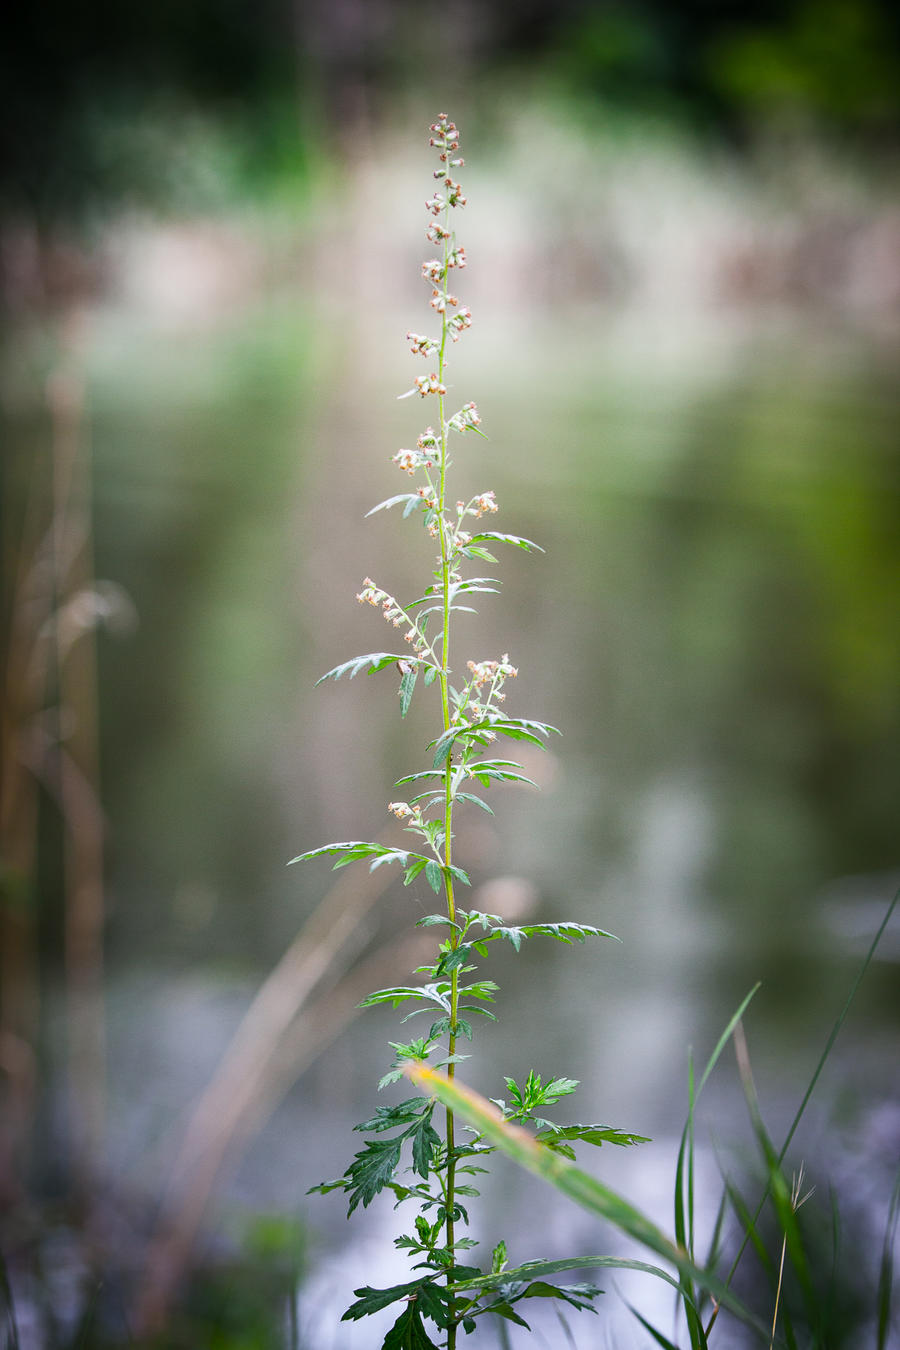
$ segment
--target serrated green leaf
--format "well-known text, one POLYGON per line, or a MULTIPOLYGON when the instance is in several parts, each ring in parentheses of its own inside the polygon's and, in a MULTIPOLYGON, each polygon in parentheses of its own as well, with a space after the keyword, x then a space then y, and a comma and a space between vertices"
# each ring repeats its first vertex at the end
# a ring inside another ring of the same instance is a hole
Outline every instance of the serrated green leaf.
POLYGON ((339 855, 338 860, 334 865, 335 870, 348 864, 369 857, 373 858, 372 868, 384 863, 398 861, 405 865, 409 857, 418 855, 412 855, 406 850, 388 847, 374 842, 358 841, 339 841, 306 852, 290 860, 289 865, 325 855, 339 855))
POLYGON ((440 894, 442 887, 442 872, 439 864, 431 859, 426 863, 425 872, 426 879, 434 892, 440 894))
POLYGON ((492 1253, 492 1274, 500 1274, 504 1269, 507 1263, 507 1249, 505 1241, 501 1240, 494 1249, 492 1253))
POLYGON ((579 1310, 586 1310, 596 1314, 597 1310, 592 1304, 591 1300, 605 1291, 596 1286, 584 1284, 571 1286, 559 1286, 540 1280, 529 1284, 522 1294, 522 1298, 545 1298, 560 1299, 579 1310))
POLYGON ((348 1218, 360 1202, 366 1207, 374 1198, 392 1179, 400 1158, 403 1135, 392 1139, 368 1141, 365 1148, 356 1154, 347 1174, 351 1198, 348 1210, 348 1218))
POLYGON ((418 676, 418 665, 413 665, 405 669, 400 684, 399 690, 401 717, 405 718, 409 709, 418 676))
POLYGON ((435 1344, 427 1335, 416 1303, 410 1302, 408 1306, 385 1336, 381 1350, 437 1350, 435 1344))
POLYGON ((506 543, 529 551, 533 550, 541 552, 546 551, 540 546, 525 538, 501 532, 488 531, 479 533, 473 537, 471 542, 490 541, 506 543))
POLYGON ((406 504, 407 508, 411 507, 414 509, 417 505, 421 504, 423 499, 416 493, 406 493, 402 494, 398 494, 382 501, 366 513, 366 518, 384 509, 390 509, 401 502, 406 504))
POLYGON ((469 543, 460 548, 459 552, 463 557, 496 563, 499 560, 485 548, 469 543))
POLYGON ((501 1299, 490 1304, 486 1307, 485 1311, 521 1326, 530 1331, 530 1325, 514 1309, 510 1303, 505 1300, 501 1299))
POLYGON ((417 927, 448 926, 458 929, 460 925, 449 919, 448 915, 432 914, 419 919, 416 924, 417 927))
POLYGON ((329 679, 338 679, 347 674, 352 679, 364 669, 369 673, 374 673, 400 660, 410 660, 409 654, 397 654, 378 652, 355 657, 337 666, 319 678, 316 682, 316 686, 329 679))
POLYGON ((431 1124, 431 1110, 422 1116, 415 1128, 410 1134, 412 1141, 414 1170, 426 1180, 430 1174, 433 1151, 441 1145, 441 1139, 431 1124))
POLYGON ((496 760, 494 761, 476 761, 467 763, 466 768, 467 774, 476 777, 487 787, 491 780, 509 782, 520 782, 535 787, 539 785, 532 779, 526 776, 519 765, 512 761, 496 760))
POLYGON ((435 969, 435 977, 439 978, 448 975, 454 970, 463 967, 471 954, 471 945, 461 943, 458 947, 450 949, 442 954, 435 969))
POLYGON ((355 1321, 376 1313, 392 1303, 406 1297, 420 1287, 422 1280, 418 1280, 384 1289, 376 1289, 368 1285, 353 1291, 358 1300, 348 1308, 342 1316, 341 1321, 355 1321))
POLYGON ((397 986, 375 991, 366 997, 358 1006, 363 1008, 390 1001, 395 1008, 401 1003, 410 999, 417 999, 436 1004, 449 1013, 451 1005, 449 997, 443 993, 436 983, 422 986, 397 986))
POLYGON ((354 1126, 354 1131, 363 1132, 379 1132, 399 1126, 406 1126, 413 1120, 425 1114, 431 1115, 429 1105, 420 1098, 408 1099, 396 1105, 377 1108, 375 1116, 354 1126))
POLYGON ((556 1127, 548 1131, 540 1131, 536 1136, 539 1141, 553 1147, 553 1140, 578 1140, 600 1147, 604 1142, 624 1147, 650 1142, 650 1138, 600 1125, 572 1125, 563 1127, 556 1127))

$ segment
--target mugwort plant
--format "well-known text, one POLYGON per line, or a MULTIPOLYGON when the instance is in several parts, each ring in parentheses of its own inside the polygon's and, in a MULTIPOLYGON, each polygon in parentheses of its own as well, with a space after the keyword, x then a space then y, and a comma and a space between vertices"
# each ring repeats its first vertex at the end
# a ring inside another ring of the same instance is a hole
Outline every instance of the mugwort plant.
MULTIPOLYGON (((507 942, 517 953, 526 939, 541 936, 569 944, 608 935, 596 927, 567 922, 509 925, 500 915, 466 909, 460 900, 471 879, 454 856, 454 822, 458 811, 492 811, 480 791, 502 783, 531 783, 520 764, 499 748, 508 741, 540 746, 557 730, 540 721, 508 714, 504 702, 518 672, 507 654, 457 662, 454 625, 474 596, 498 591, 496 578, 468 573, 494 563, 497 545, 537 551, 531 540, 482 527, 500 509, 494 491, 486 489, 467 500, 457 499, 451 485, 452 450, 460 440, 485 439, 475 402, 448 411, 446 379, 449 352, 472 324, 472 313, 455 295, 456 279, 468 262, 453 221, 467 200, 456 174, 463 165, 458 128, 442 113, 431 127, 430 144, 439 156, 425 234, 437 254, 421 265, 438 329, 434 335, 406 334, 412 351, 429 365, 403 397, 418 396, 436 410, 413 446, 393 455, 394 465, 417 481, 416 489, 389 497, 368 514, 401 506, 403 518, 418 519, 436 551, 430 579, 419 598, 403 603, 369 576, 356 599, 375 608, 404 641, 405 651, 361 655, 330 670, 323 680, 400 668, 399 709, 404 718, 419 685, 436 693, 437 723, 428 766, 397 780, 409 799, 391 801, 388 807, 414 841, 408 849, 357 840, 331 843, 303 854, 294 862, 334 854, 334 868, 367 859, 370 869, 397 863, 405 885, 427 886, 443 901, 441 910, 418 920, 418 926, 441 930, 432 962, 416 971, 414 981, 374 991, 360 1006, 391 1005, 405 1010, 404 1022, 425 1012, 418 1038, 390 1042, 395 1056, 378 1089, 400 1082, 411 1065, 443 1069, 451 1082, 476 1017, 491 1019, 498 986, 478 968, 496 942, 507 942)), ((436 1099, 417 1096, 379 1107, 355 1129, 367 1138, 342 1176, 312 1189, 341 1190, 349 1197, 348 1216, 384 1191, 416 1208, 415 1218, 394 1242, 413 1261, 410 1280, 387 1289, 361 1288, 343 1318, 357 1321, 394 1303, 402 1309, 383 1342, 383 1350, 434 1348, 433 1333, 454 1350, 459 1332, 472 1333, 487 1314, 526 1327, 522 1301, 544 1297, 575 1309, 591 1309, 598 1288, 591 1284, 559 1285, 543 1277, 567 1268, 567 1262, 538 1260, 510 1270, 503 1241, 494 1248, 488 1270, 470 1263, 469 1202, 479 1195, 475 1183, 495 1145, 476 1129, 460 1126, 451 1106, 439 1121, 436 1099)), ((495 1101, 505 1121, 531 1125, 546 1155, 574 1157, 574 1143, 630 1145, 644 1140, 604 1125, 556 1124, 543 1113, 576 1088, 576 1080, 531 1071, 523 1083, 506 1078, 506 1096, 495 1101)))

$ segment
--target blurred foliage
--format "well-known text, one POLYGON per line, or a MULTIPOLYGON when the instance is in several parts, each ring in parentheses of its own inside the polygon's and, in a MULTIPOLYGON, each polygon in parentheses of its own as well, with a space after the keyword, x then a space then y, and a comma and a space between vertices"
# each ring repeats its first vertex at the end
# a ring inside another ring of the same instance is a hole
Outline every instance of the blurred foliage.
MULTIPOLYGON (((307 173, 314 146, 334 148, 413 89, 421 90, 431 54, 431 20, 410 0, 348 0, 339 7, 316 0, 294 6, 287 0, 174 0, 138 7, 97 0, 76 7, 52 0, 41 6, 16 6, 9 17, 0 62, 3 114, 0 120, 0 211, 27 212, 40 222, 77 217, 93 204, 135 200, 208 205, 209 177, 203 173, 203 148, 245 193, 307 173)), ((442 44, 453 87, 471 98, 512 69, 527 88, 536 75, 553 78, 557 95, 594 99, 602 108, 656 109, 729 134, 789 113, 841 132, 896 133, 900 111, 900 20, 890 0, 810 0, 711 3, 707 0, 644 0, 634 5, 618 0, 526 0, 512 8, 502 0, 483 0, 476 10, 459 0, 444 10, 442 44)))

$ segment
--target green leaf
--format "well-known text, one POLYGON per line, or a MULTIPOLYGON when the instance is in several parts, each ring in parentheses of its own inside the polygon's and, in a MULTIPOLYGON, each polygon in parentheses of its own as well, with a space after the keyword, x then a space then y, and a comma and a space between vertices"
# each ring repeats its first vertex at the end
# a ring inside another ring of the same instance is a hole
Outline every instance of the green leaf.
POLYGON ((405 718, 410 706, 418 675, 418 665, 411 665, 407 663, 407 667, 404 671, 399 689, 401 717, 405 718))
POLYGON ((443 953, 435 969, 435 977, 442 977, 463 966, 471 954, 471 946, 467 944, 460 944, 459 946, 443 953))
POLYGON ((487 787, 492 779, 507 782, 521 782, 533 787, 538 787, 537 783, 532 779, 526 776, 519 765, 512 761, 499 760, 489 761, 485 760, 466 763, 465 769, 468 775, 475 777, 487 787))
MULTIPOLYGON (((429 665, 425 668, 424 680, 425 686, 430 686, 438 676, 439 672, 435 666, 429 665)), ((424 625, 419 626, 424 627, 424 625)))
POLYGON ((495 563, 499 560, 485 548, 470 543, 463 546, 458 550, 461 556, 471 559, 475 559, 491 563, 495 563))
POLYGON ((507 1249, 505 1241, 501 1240, 494 1249, 492 1253, 492 1274, 500 1274, 504 1269, 507 1263, 507 1249))
POLYGON ((351 1196, 348 1212, 348 1218, 361 1201, 365 1208, 383 1188, 391 1182, 400 1158, 403 1135, 392 1139, 368 1141, 365 1148, 357 1154, 347 1173, 351 1196))
POLYGON ((535 543, 525 538, 505 533, 489 531, 490 532, 481 532, 473 536, 471 543, 477 543, 483 541, 503 542, 518 547, 527 551, 535 550, 541 552, 546 551, 535 543))
POLYGON ((399 655, 390 653, 378 652, 355 657, 337 666, 319 678, 316 682, 316 686, 329 679, 338 679, 347 673, 352 680, 360 671, 365 670, 369 673, 374 673, 400 660, 410 661, 409 653, 399 655))
POLYGON ((408 1306, 385 1336, 381 1350, 437 1350, 435 1344, 427 1335, 416 1303, 410 1302, 408 1306))
POLYGON ((557 1140, 579 1140, 599 1147, 604 1143, 611 1143, 622 1147, 651 1142, 649 1138, 600 1125, 572 1125, 539 1131, 536 1137, 538 1141, 552 1148, 557 1140))
POLYGON ((516 1312, 508 1301, 501 1299, 487 1306, 485 1311, 489 1313, 494 1314, 523 1327, 530 1331, 530 1325, 516 1312))
POLYGON ((377 866, 398 861, 405 866, 409 858, 420 856, 401 849, 390 847, 367 841, 339 841, 306 852, 290 860, 289 865, 329 854, 339 854, 338 861, 333 865, 336 870, 353 862, 370 856, 373 860, 369 870, 374 870, 377 866))
POLYGON ((347 1178, 345 1176, 340 1178, 326 1182, 319 1183, 311 1187, 307 1190, 306 1194, 311 1194, 318 1193, 323 1195, 337 1189, 347 1190, 347 1178))
POLYGON ((470 879, 467 873, 461 868, 454 865, 450 865, 440 869, 446 874, 448 874, 458 881, 467 886, 471 885, 470 879))
POLYGON ((417 1280, 381 1290, 368 1286, 353 1290, 358 1300, 348 1308, 342 1316, 341 1321, 355 1321, 376 1313, 391 1303, 407 1296, 418 1289, 422 1280, 417 1280))
POLYGON ((404 515, 408 514, 410 510, 423 503, 423 499, 416 493, 406 493, 393 496, 381 502, 366 513, 366 518, 384 509, 390 509, 397 504, 405 503, 407 510, 405 510, 404 515))
POLYGON ((440 1137, 431 1125, 431 1110, 428 1110, 421 1118, 410 1135, 412 1141, 414 1170, 425 1179, 429 1176, 433 1152, 441 1143, 440 1137))
POLYGON ((409 986, 397 986, 375 991, 366 997, 358 1006, 363 1008, 390 1001, 394 1007, 410 999, 419 999, 425 1002, 433 1003, 450 1013, 449 983, 445 986, 447 994, 435 983, 417 987, 409 986))
POLYGON ((437 862, 431 860, 426 863, 425 872, 426 879, 434 892, 440 894, 442 887, 442 874, 441 869, 437 862))
POLYGON ((410 1099, 393 1106, 377 1108, 375 1117, 354 1126, 354 1131, 367 1132, 379 1132, 409 1123, 424 1114, 431 1115, 427 1104, 420 1098, 410 1099))
POLYGON ((456 800, 461 801, 468 802, 477 806, 487 813, 493 815, 494 813, 491 807, 479 797, 476 795, 464 792, 456 792, 456 800))
POLYGON ((560 1299, 579 1310, 586 1310, 596 1314, 598 1310, 592 1305, 592 1300, 604 1291, 596 1286, 587 1284, 568 1286, 557 1286, 540 1280, 530 1283, 522 1295, 523 1299, 536 1297, 560 1299))
POLYGON ((409 885, 422 871, 428 864, 428 859, 418 856, 405 868, 404 875, 404 885, 409 885))

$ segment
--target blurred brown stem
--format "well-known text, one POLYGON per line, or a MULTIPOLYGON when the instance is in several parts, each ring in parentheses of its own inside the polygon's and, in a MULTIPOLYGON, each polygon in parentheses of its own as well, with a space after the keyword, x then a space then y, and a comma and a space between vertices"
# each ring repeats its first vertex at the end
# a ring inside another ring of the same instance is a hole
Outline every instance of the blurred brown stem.
POLYGON ((357 1013, 357 1004, 399 961, 417 962, 421 937, 400 946, 390 941, 336 984, 353 959, 360 922, 393 880, 385 869, 361 877, 345 875, 330 890, 258 991, 216 1072, 192 1110, 169 1180, 161 1223, 145 1260, 146 1279, 136 1302, 132 1328, 140 1339, 158 1333, 165 1324, 171 1302, 202 1224, 203 1215, 228 1160, 235 1161, 243 1144, 259 1130, 305 1067, 332 1042, 357 1013), (331 985, 308 1007, 309 997, 328 977, 331 985))

